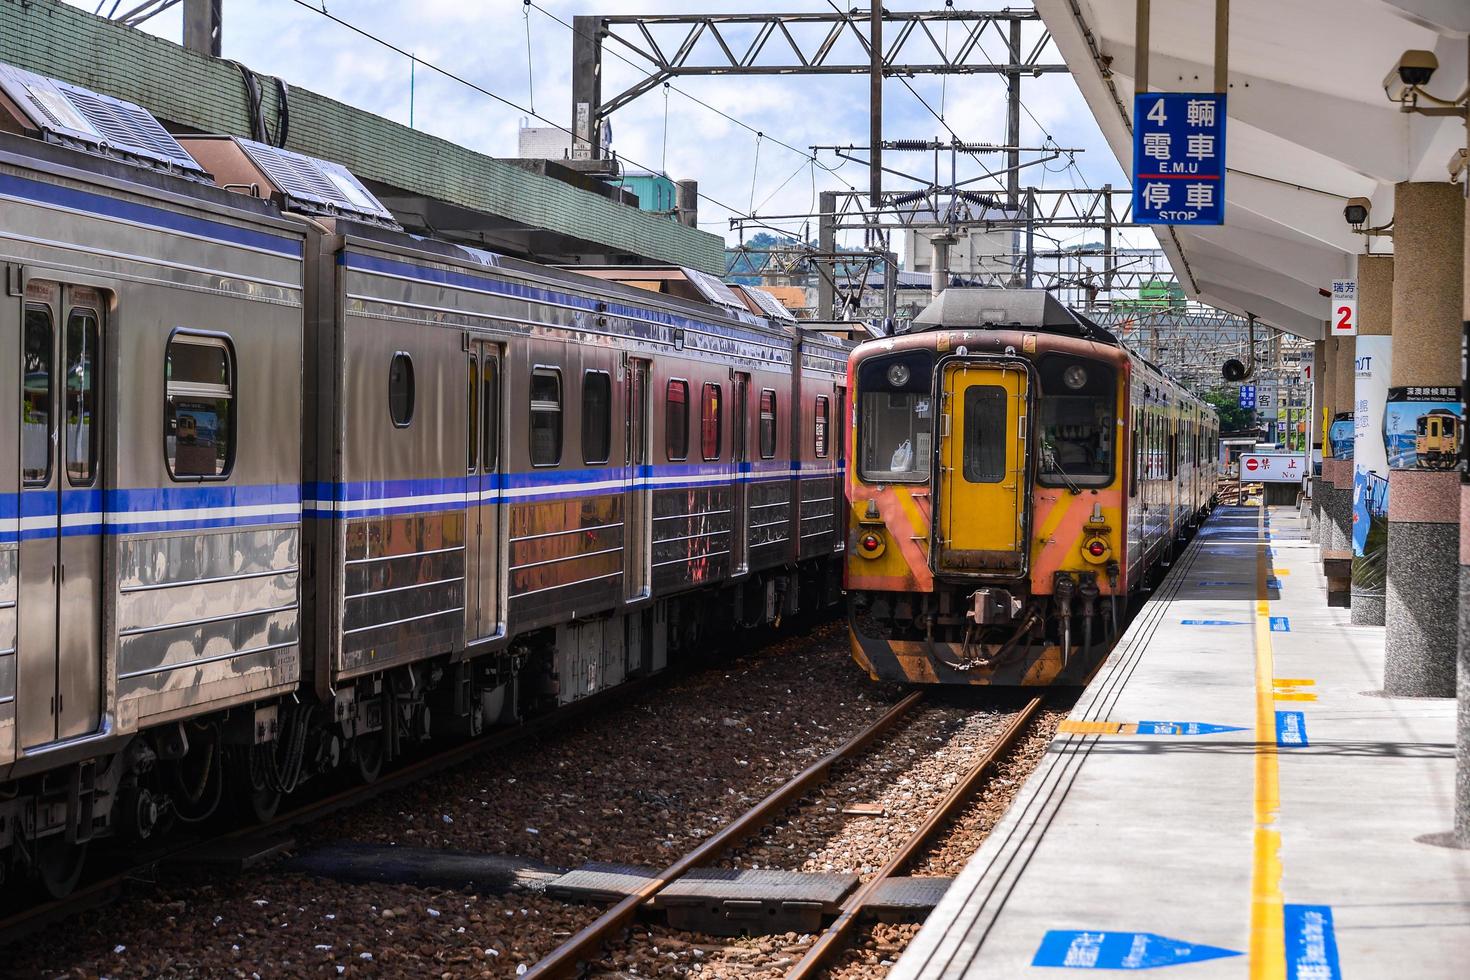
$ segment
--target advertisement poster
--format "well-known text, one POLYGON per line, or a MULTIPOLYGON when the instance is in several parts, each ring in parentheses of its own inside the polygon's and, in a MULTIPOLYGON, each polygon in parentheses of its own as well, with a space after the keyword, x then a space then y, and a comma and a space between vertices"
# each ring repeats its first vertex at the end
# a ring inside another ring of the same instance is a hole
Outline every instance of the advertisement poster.
POLYGON ((1335 415, 1327 429, 1327 438, 1331 457, 1340 460, 1352 460, 1355 448, 1354 442, 1355 418, 1353 413, 1342 412, 1335 415))
POLYGON ((1388 465, 1386 448, 1382 433, 1391 366, 1391 336, 1360 335, 1356 347, 1353 505, 1352 510, 1353 586, 1355 593, 1382 596, 1386 589, 1387 549, 1388 465))
POLYGON ((1460 388, 1453 386, 1402 386, 1389 388, 1384 413, 1383 430, 1389 469, 1453 470, 1457 467, 1463 430, 1463 406, 1460 400, 1460 388))

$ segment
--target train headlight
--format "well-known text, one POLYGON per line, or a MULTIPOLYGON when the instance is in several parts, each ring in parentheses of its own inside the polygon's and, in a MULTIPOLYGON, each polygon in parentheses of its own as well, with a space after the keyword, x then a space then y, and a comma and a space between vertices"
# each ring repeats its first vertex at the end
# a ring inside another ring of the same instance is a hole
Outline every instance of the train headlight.
POLYGON ((858 540, 858 551, 863 557, 874 559, 882 555, 885 549, 884 537, 879 531, 867 530, 860 534, 858 540))
POLYGON ((890 385, 894 387, 902 387, 910 380, 910 371, 908 366, 902 363, 898 363, 891 366, 888 370, 887 375, 887 379, 890 385))
POLYGON ((1063 383, 1072 390, 1080 390, 1087 384, 1088 378, 1086 369, 1081 365, 1074 364, 1066 368, 1063 374, 1063 383))
POLYGON ((1111 549, 1106 539, 1099 535, 1092 535, 1085 538, 1082 544, 1082 553, 1084 560, 1092 564, 1100 565, 1111 559, 1111 549))

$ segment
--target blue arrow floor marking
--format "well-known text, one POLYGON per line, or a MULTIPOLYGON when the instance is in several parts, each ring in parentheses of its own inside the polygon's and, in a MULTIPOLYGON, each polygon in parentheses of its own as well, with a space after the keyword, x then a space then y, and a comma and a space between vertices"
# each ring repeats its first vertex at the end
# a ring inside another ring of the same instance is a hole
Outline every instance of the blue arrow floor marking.
POLYGON ((1270 631, 1275 632, 1291 632, 1289 618, 1284 616, 1270 616, 1270 631))
POLYGON ((1137 735, 1165 735, 1186 736, 1212 734, 1246 730, 1242 727, 1193 722, 1149 721, 1139 721, 1137 725, 1137 735))
POLYGON ((1251 624, 1245 621, 1216 620, 1186 619, 1181 621, 1181 625, 1196 626, 1244 626, 1251 624))
POLYGON ((1285 904, 1284 909, 1285 942, 1288 980, 1342 980, 1330 906, 1297 905, 1285 904))
POLYGON ((1155 968, 1242 955, 1240 951, 1177 940, 1150 933, 1139 933, 1069 930, 1048 930, 1032 960, 1032 966, 1083 969, 1135 970, 1155 968))

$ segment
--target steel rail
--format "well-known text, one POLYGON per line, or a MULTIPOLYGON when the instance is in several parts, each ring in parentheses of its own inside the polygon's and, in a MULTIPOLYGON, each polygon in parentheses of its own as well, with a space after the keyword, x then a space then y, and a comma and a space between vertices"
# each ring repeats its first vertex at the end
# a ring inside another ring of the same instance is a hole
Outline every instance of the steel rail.
POLYGON ((729 848, 757 831, 807 792, 811 786, 826 776, 835 765, 860 751, 912 709, 927 693, 919 689, 905 697, 866 728, 809 766, 693 850, 683 856, 605 912, 534 965, 524 977, 529 980, 570 975, 579 963, 596 954, 607 936, 628 923, 642 906, 670 884, 690 871, 718 857, 729 848))
POLYGON ((856 925, 862 909, 884 883, 912 859, 969 795, 984 775, 1012 745, 1043 705, 1043 697, 1035 697, 1023 708, 984 755, 940 802, 925 821, 871 879, 847 898, 837 917, 786 975, 786 980, 803 980, 816 974, 826 959, 844 945, 856 925))

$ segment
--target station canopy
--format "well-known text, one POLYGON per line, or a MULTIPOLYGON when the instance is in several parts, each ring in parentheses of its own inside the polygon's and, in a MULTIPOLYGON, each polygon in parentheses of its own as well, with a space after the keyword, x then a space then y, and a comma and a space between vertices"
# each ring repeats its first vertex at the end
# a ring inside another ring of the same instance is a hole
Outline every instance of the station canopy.
MULTIPOLYGON (((1467 143, 1464 120, 1404 113, 1386 97, 1382 81, 1407 49, 1430 50, 1440 65, 1426 90, 1439 98, 1457 98, 1465 87, 1470 9, 1468 0, 1235 0, 1230 4, 1226 206, 1224 226, 1157 227, 1160 242, 1188 296, 1312 339, 1323 337, 1332 280, 1351 277, 1366 242, 1344 220, 1343 210, 1350 197, 1371 198, 1371 225, 1387 224, 1394 212, 1394 184, 1405 181, 1447 181, 1450 156, 1467 143)), ((1135 50, 1135 4, 1114 0, 1036 0, 1036 6, 1122 167, 1131 172, 1135 50)), ((1149 88, 1154 91, 1210 91, 1213 86, 1215 0, 1154 0, 1150 21, 1149 88)), ((1391 252, 1392 238, 1375 237, 1373 252, 1391 252)))

